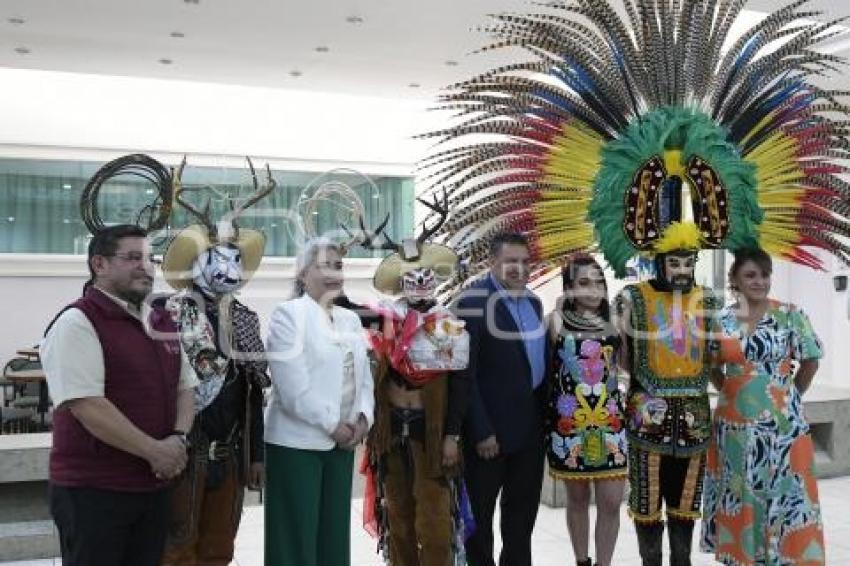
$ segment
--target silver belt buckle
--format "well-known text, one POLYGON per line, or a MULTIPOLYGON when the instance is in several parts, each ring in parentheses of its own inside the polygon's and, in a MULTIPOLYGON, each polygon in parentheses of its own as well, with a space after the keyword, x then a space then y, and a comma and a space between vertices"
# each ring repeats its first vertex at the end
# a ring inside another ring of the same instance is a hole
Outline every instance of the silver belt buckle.
POLYGON ((208 454, 208 458, 211 462, 216 460, 216 452, 215 452, 217 447, 218 441, 211 441, 209 445, 208 454))

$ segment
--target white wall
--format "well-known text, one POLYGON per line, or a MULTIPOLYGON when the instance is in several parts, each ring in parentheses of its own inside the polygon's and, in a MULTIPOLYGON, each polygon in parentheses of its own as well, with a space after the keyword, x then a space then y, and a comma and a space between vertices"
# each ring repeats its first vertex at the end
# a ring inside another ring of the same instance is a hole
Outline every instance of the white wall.
POLYGON ((92 150, 103 149, 111 152, 142 151, 158 154, 242 155, 293 162, 313 162, 311 167, 323 170, 334 164, 346 163, 371 169, 392 166, 411 172, 412 164, 421 157, 426 143, 410 139, 414 135, 434 128, 435 115, 424 111, 428 101, 391 99, 323 93, 140 78, 116 77, 16 69, 0 69, 0 146, 18 155, 40 149, 61 148, 67 159, 67 149, 92 150))
POLYGON ((850 275, 850 271, 833 258, 823 253, 818 253, 825 265, 830 271, 816 271, 803 267, 787 264, 781 265, 774 279, 774 295, 781 299, 790 301, 803 308, 809 316, 814 327, 824 344, 825 355, 821 362, 820 370, 816 378, 820 383, 850 388, 850 376, 847 371, 850 366, 850 349, 847 344, 850 333, 850 318, 848 318, 848 302, 850 295, 848 291, 836 292, 833 285, 833 276, 841 274, 850 275), (776 283, 785 284, 785 289, 777 287, 776 283))

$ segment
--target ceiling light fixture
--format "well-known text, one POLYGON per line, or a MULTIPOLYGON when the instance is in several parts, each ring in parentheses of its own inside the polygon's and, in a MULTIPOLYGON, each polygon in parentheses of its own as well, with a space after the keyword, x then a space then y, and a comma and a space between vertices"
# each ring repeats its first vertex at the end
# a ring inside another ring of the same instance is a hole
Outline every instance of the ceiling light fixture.
POLYGON ((159 63, 165 65, 171 65, 173 62, 173 60, 168 58, 162 58, 158 60, 159 63))
POLYGON ((304 74, 299 70, 293 70, 289 72, 289 75, 294 78, 297 78, 302 76, 304 74))
POLYGON ((25 19, 18 17, 11 17, 7 19, 8 23, 15 25, 21 25, 25 23, 25 19))
POLYGON ((13 50, 18 54, 25 55, 31 53, 30 49, 26 47, 17 47, 13 50))
POLYGON ((317 46, 315 49, 315 51, 321 53, 325 53, 329 52, 329 48, 326 46, 317 46))
POLYGON ((409 83, 408 87, 413 88, 418 88, 422 85, 420 83, 412 82, 410 83, 409 83))
POLYGON ((187 4, 192 4, 196 5, 199 4, 200 0, 182 0, 187 4))
POLYGON ((453 67, 458 66, 458 62, 454 60, 447 60, 446 62, 445 60, 445 65, 448 66, 453 67))
POLYGON ((346 22, 347 22, 351 24, 361 24, 365 21, 362 17, 354 15, 353 15, 346 18, 346 22))
POLYGON ((66 183, 62 185, 63 189, 68 190, 69 190, 73 187, 71 186, 73 185, 66 183))
POLYGON ((176 31, 172 32, 171 31, 170 36, 173 38, 184 38, 185 36, 186 35, 182 32, 176 31))

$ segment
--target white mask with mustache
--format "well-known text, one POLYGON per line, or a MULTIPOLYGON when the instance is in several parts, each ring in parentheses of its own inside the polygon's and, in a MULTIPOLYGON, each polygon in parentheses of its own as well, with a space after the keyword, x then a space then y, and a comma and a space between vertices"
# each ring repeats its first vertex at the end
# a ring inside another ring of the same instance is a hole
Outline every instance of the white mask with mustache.
POLYGON ((232 293, 238 289, 242 282, 243 275, 240 249, 234 246, 225 244, 220 244, 206 250, 196 258, 193 268, 193 282, 207 295, 220 295, 232 293))

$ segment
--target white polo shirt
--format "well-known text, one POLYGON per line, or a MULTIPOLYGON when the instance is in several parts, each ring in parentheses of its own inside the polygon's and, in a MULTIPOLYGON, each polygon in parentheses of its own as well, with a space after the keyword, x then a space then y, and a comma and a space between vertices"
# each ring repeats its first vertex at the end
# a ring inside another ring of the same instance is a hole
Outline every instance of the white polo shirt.
MULTIPOLYGON (((41 344, 40 351, 40 358, 47 380, 50 395, 56 408, 66 401, 80 398, 105 396, 105 368, 103 351, 96 332, 88 318, 80 309, 70 307, 55 322, 41 344)), ((197 376, 181 347, 181 363, 178 390, 194 388, 198 383, 197 376)), ((98 288, 97 289, 122 307, 135 317, 141 319, 142 315, 130 308, 127 302, 98 288)), ((143 305, 144 317, 149 314, 150 306, 143 305)))

